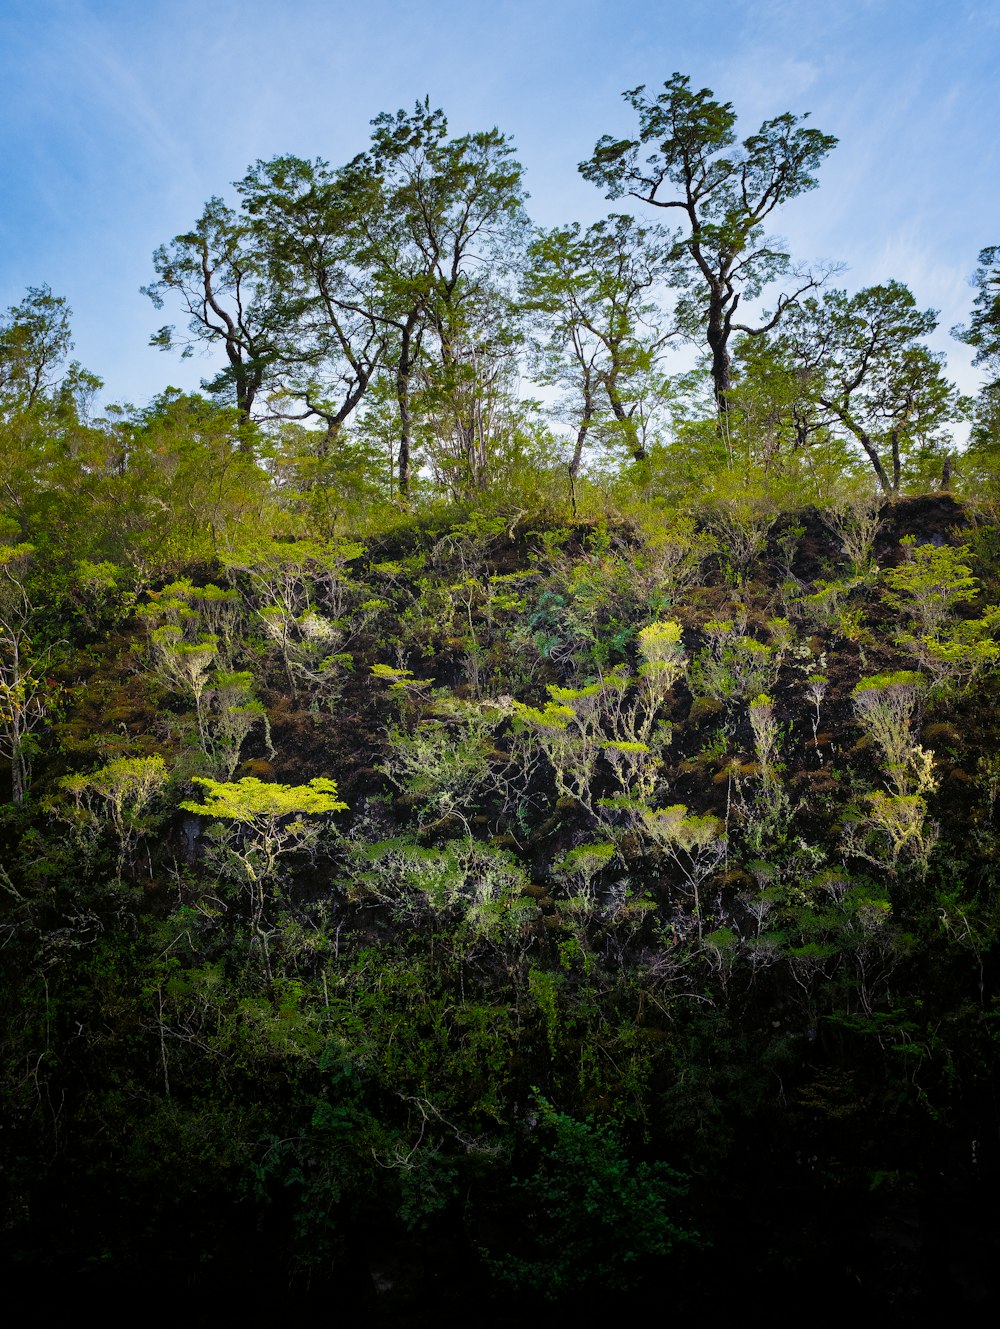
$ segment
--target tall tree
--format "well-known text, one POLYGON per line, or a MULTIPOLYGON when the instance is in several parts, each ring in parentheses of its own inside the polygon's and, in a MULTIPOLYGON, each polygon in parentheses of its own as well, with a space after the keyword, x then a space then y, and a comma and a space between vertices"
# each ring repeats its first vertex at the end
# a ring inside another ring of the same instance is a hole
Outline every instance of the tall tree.
POLYGON ((165 350, 180 348, 183 357, 190 357, 198 346, 222 346, 227 360, 226 369, 204 387, 233 400, 245 422, 252 420, 256 401, 277 354, 281 329, 281 316, 272 304, 249 226, 218 197, 210 198, 194 228, 155 250, 153 261, 158 279, 141 290, 161 310, 169 293, 178 296, 189 319, 184 333, 166 324, 151 339, 151 344, 165 350))
POLYGON ((758 337, 774 328, 788 308, 825 276, 795 270, 780 243, 764 234, 764 223, 779 206, 816 185, 815 169, 838 142, 788 113, 766 121, 738 147, 732 103, 718 103, 710 89, 692 91, 689 78, 675 72, 655 99, 646 98, 644 85, 622 94, 639 116, 639 136, 622 140, 605 135, 579 169, 586 178, 606 189, 608 198, 628 196, 681 215, 684 222, 675 235, 676 278, 683 289, 677 312, 680 327, 709 346, 715 398, 721 418, 727 413, 730 385, 730 338, 737 332, 758 337), (783 276, 792 278, 792 288, 779 294, 773 311, 756 325, 735 321, 741 301, 756 299, 770 283, 783 276))
POLYGON ((1000 245, 983 248, 978 256, 979 266, 972 279, 972 284, 977 290, 969 326, 952 328, 952 335, 976 349, 975 364, 985 365, 1000 377, 1000 245))
POLYGON ((323 421, 319 455, 330 454, 344 426, 361 403, 385 355, 388 331, 365 250, 368 213, 382 211, 377 181, 346 178, 322 160, 310 161, 283 155, 266 162, 259 160, 238 185, 256 249, 258 270, 266 283, 268 303, 281 330, 272 370, 271 409, 279 418, 323 421))
POLYGON ((576 434, 569 468, 572 479, 578 474, 588 437, 595 429, 607 433, 608 417, 634 459, 644 460, 647 446, 640 425, 645 392, 669 333, 663 330, 661 312, 652 296, 666 273, 670 248, 658 228, 643 228, 630 216, 614 215, 584 230, 577 224, 535 233, 521 296, 536 320, 536 370, 543 382, 566 387, 569 395, 563 404, 576 434))
POLYGON ((288 155, 257 162, 238 185, 243 205, 239 214, 214 197, 193 230, 155 252, 158 280, 144 290, 160 308, 168 292, 179 296, 190 318, 185 336, 166 326, 152 340, 166 349, 179 344, 187 355, 199 344, 217 344, 225 350, 229 366, 208 389, 232 389, 241 414, 250 420, 266 396, 266 413, 283 420, 321 420, 319 454, 327 454, 380 375, 392 374, 399 416, 398 476, 404 496, 411 478, 414 392, 431 364, 456 367, 483 363, 484 343, 468 356, 468 335, 478 307, 495 309, 511 247, 524 228, 522 172, 507 138, 496 129, 449 139, 445 115, 424 102, 411 113, 382 114, 374 120, 371 148, 342 169, 288 155))
POLYGON ((989 460, 988 472, 995 476, 997 455, 1000 450, 1000 245, 984 248, 978 256, 979 266, 972 279, 976 293, 969 325, 952 328, 952 335, 974 348, 976 352, 974 363, 985 368, 990 377, 979 392, 974 404, 969 445, 969 452, 974 459, 989 460))
POLYGON ((89 482, 90 472, 84 462, 95 436, 88 423, 93 396, 102 385, 101 380, 69 358, 72 351, 71 312, 64 297, 55 296, 47 285, 29 288, 23 300, 0 317, 0 512, 15 517, 25 535, 34 528, 40 507, 51 501, 68 474, 81 492, 89 482))
POLYGON ((54 295, 47 285, 29 288, 23 300, 0 317, 0 420, 42 414, 64 422, 76 422, 86 413, 90 398, 102 385, 101 380, 69 357, 72 350, 71 311, 64 297, 54 295))
POLYGON ((934 310, 920 310, 910 290, 899 281, 864 289, 852 296, 841 290, 827 291, 821 299, 809 298, 791 311, 775 347, 799 376, 803 393, 797 406, 803 438, 820 426, 842 431, 863 451, 884 493, 893 495, 899 492, 905 456, 918 449, 939 449, 946 438, 945 426, 957 417, 959 406, 957 390, 943 375, 943 357, 930 351, 922 339, 938 326, 934 310))
MULTIPOLYGON (((526 231, 523 174, 509 139, 496 129, 449 138, 447 117, 424 100, 411 112, 381 113, 373 122, 371 146, 340 174, 357 191, 376 180, 382 192, 382 211, 368 211, 365 257, 379 300, 380 316, 393 331, 392 374, 399 419, 398 480, 400 493, 405 496, 410 484, 414 438, 419 425, 414 410, 416 395, 439 408, 447 383, 460 390, 446 415, 456 424, 461 401, 471 404, 470 383, 482 373, 495 384, 498 367, 487 352, 488 343, 494 350, 510 336, 510 306, 503 296, 526 231), (503 308, 502 331, 495 320, 503 308)), ((476 452, 471 440, 483 424, 479 414, 478 424, 465 420, 470 462, 476 452)))
POLYGON ((40 404, 46 395, 54 392, 62 380, 68 356, 73 345, 70 327, 71 314, 65 299, 54 295, 47 285, 29 288, 24 298, 18 305, 10 307, 0 322, 0 409, 6 415, 30 411, 40 404))
POLYGON ((416 437, 421 440, 436 477, 459 499, 472 499, 498 477, 496 472, 506 454, 509 458, 513 437, 524 420, 518 397, 518 354, 521 343, 519 312, 506 292, 494 286, 479 285, 473 302, 466 300, 433 311, 432 338, 425 338, 425 352, 420 361, 413 399, 416 437))

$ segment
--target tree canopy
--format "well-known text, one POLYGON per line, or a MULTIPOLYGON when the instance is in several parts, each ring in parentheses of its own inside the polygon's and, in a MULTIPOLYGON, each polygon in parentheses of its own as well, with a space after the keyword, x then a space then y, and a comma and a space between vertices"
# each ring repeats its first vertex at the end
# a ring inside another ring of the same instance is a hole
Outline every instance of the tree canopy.
POLYGON ((628 196, 680 217, 681 226, 674 233, 674 274, 679 292, 676 315, 679 328, 708 344, 713 386, 718 411, 726 413, 731 382, 729 342, 735 332, 758 336, 770 330, 803 293, 820 283, 822 276, 796 269, 778 241, 766 235, 764 225, 778 207, 817 185, 816 169, 838 140, 804 124, 805 118, 786 113, 767 121, 738 144, 732 104, 717 101, 710 89, 692 90, 690 77, 676 72, 655 98, 649 98, 643 85, 622 94, 638 115, 638 136, 621 140, 605 134, 590 159, 579 166, 584 177, 604 188, 610 198, 628 196), (755 325, 735 319, 740 303, 757 299, 776 279, 788 277, 790 288, 777 296, 774 310, 755 325))

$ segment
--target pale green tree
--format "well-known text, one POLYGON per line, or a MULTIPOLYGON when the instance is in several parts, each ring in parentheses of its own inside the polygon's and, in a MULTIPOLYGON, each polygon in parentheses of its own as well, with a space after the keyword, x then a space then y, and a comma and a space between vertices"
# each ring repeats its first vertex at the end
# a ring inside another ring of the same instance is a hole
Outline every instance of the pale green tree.
POLYGON ((278 890, 281 860, 292 854, 314 852, 323 823, 322 819, 348 806, 339 798, 336 783, 328 777, 316 777, 300 786, 264 782, 251 776, 230 783, 197 776, 193 781, 204 789, 203 801, 184 800, 180 808, 210 820, 214 832, 210 842, 210 857, 223 874, 234 874, 249 892, 251 928, 262 945, 265 965, 269 969, 267 939, 262 922, 269 890, 278 890))
POLYGON ((507 383, 517 341, 510 275, 526 233, 523 173, 508 137, 495 128, 451 138, 445 114, 425 100, 410 112, 382 113, 374 119, 370 148, 341 171, 340 181, 365 198, 375 182, 382 201, 381 211, 365 210, 361 221, 367 232, 362 255, 378 298, 379 317, 392 336, 384 364, 396 405, 398 491, 405 498, 410 486, 415 448, 422 442, 440 471, 462 487, 478 488, 493 460, 492 434, 509 426, 507 383))

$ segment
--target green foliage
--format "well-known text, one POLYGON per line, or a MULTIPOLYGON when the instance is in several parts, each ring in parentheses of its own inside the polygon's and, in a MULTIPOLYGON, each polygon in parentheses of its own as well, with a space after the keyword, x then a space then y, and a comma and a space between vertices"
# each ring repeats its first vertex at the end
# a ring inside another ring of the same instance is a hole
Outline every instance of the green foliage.
POLYGON ((28 571, 34 552, 33 545, 22 543, 17 545, 0 545, 0 755, 10 763, 13 802, 20 803, 26 798, 30 786, 32 761, 38 750, 37 732, 43 727, 58 691, 46 674, 52 650, 37 652, 29 628, 33 614, 33 607, 27 586, 28 571))
POLYGON ((194 782, 203 786, 206 792, 203 803, 188 800, 181 803, 181 808, 209 817, 235 821, 251 826, 267 824, 295 814, 318 815, 345 810, 347 805, 338 799, 336 782, 326 777, 314 777, 306 785, 292 786, 265 782, 253 777, 246 777, 234 782, 220 782, 204 777, 195 777, 194 782))
POLYGON ((1000 646, 994 638, 1000 625, 1000 606, 988 606, 980 618, 966 618, 949 625, 933 635, 925 635, 914 641, 908 640, 908 644, 939 686, 960 683, 967 686, 1000 663, 1000 646))
POLYGON ((732 620, 710 620, 704 624, 706 647, 696 655, 691 668, 691 687, 695 695, 708 696, 722 703, 741 701, 773 689, 780 661, 773 647, 742 632, 732 620))
POLYGON ((422 680, 414 678, 412 671, 407 669, 397 668, 381 663, 376 663, 371 666, 371 672, 373 677, 390 684, 390 690, 399 693, 415 695, 421 694, 435 681, 431 679, 422 680))
POLYGON ((972 280, 977 292, 974 303, 971 322, 967 327, 952 329, 953 334, 976 349, 976 364, 985 364, 995 369, 1000 361, 1000 270, 1000 246, 988 246, 981 250, 978 257, 979 265, 972 280))
POLYGON ((533 1218, 529 1233, 531 1254, 513 1253, 491 1257, 491 1267, 503 1281, 541 1294, 552 1302, 570 1293, 623 1290, 632 1287, 648 1262, 668 1255, 677 1245, 697 1239, 677 1215, 687 1188, 687 1178, 661 1161, 631 1163, 617 1134, 611 1127, 556 1111, 546 1099, 536 1095, 537 1130, 541 1147, 536 1173, 514 1184, 533 1218))
POLYGON ((513 856, 470 837, 453 840, 442 846, 424 846, 405 836, 353 847, 356 871, 349 888, 355 898, 382 903, 398 921, 431 929, 446 920, 475 941, 489 941, 500 950, 521 948, 534 907, 522 892, 527 880, 524 870, 513 856))
POLYGON ((302 1270, 313 1271, 329 1266, 348 1246, 351 1222, 360 1206, 369 1171, 365 1156, 382 1133, 364 1103, 362 1081, 355 1066, 335 1044, 324 1049, 319 1060, 324 1086, 315 1099, 311 1118, 292 1134, 266 1136, 252 1170, 254 1190, 259 1197, 277 1204, 282 1193, 293 1198, 292 1243, 295 1262, 302 1270))
POLYGON ((882 577, 888 589, 884 599, 910 621, 911 631, 903 633, 901 639, 940 686, 957 683, 968 683, 1000 660, 1000 645, 992 638, 1000 623, 1000 606, 988 605, 980 618, 966 617, 956 620, 954 612, 977 598, 980 583, 964 560, 970 553, 970 546, 917 545, 914 537, 905 537, 903 543, 906 557, 899 566, 884 570, 882 577))
POLYGON ((504 778, 500 770, 494 743, 496 731, 505 718, 504 708, 486 703, 467 703, 456 698, 438 697, 429 717, 420 720, 411 732, 396 727, 390 731, 388 750, 380 769, 400 788, 423 804, 422 819, 465 815, 475 809, 486 794, 503 795, 504 778))
MULTIPOLYGON (((955 478, 976 501, 901 490, 952 483, 948 426, 961 406, 925 340, 934 320, 899 283, 816 297, 763 228, 775 207, 811 187, 831 140, 782 115, 737 145, 733 109, 676 74, 658 95, 632 90, 636 135, 600 143, 584 174, 685 220, 677 236, 624 215, 527 234, 521 169, 499 130, 456 137, 429 103, 375 120, 369 150, 343 168, 283 155, 250 168, 234 208, 217 199, 154 259, 153 301, 176 301, 188 328, 160 330, 155 344, 222 353, 205 396, 168 390, 146 407, 94 409, 95 379, 73 363, 66 303, 41 286, 0 317, 0 759, 1 1117, 7 1253, 28 1271, 112 1267, 122 1277, 245 1278, 246 1252, 266 1251, 276 1281, 301 1271, 322 1291, 391 1246, 426 1300, 483 1292, 462 1253, 487 1240, 489 1266, 508 1287, 557 1301, 664 1285, 670 1251, 693 1236, 669 1157, 690 1170, 707 1239, 739 1231, 738 1269, 768 1269, 770 1225, 741 1221, 760 1197, 753 1141, 793 1186, 800 1249, 826 1250, 833 1224, 895 1176, 916 1205, 933 1189, 988 1188, 988 1165, 967 1144, 990 1138, 998 1027, 990 991, 1000 924, 993 886, 998 845, 996 526, 997 384, 983 392, 955 478), (667 374, 667 324, 707 346, 711 358, 682 377, 667 374), (733 322, 782 276, 790 282, 757 329, 733 322), (517 385, 525 362, 550 392, 543 407, 517 385), (909 529, 897 566, 878 568, 884 540, 909 529), (349 771, 351 818, 336 782, 314 771, 349 771)), ((879 1296, 885 1273, 856 1241, 824 1267, 879 1296)), ((995 255, 988 251, 969 340, 988 356, 995 255)))
POLYGON ((594 787, 599 758, 605 757, 624 791, 648 796, 655 785, 655 762, 670 741, 670 727, 657 719, 670 691, 686 669, 687 660, 680 646, 680 626, 673 623, 654 624, 640 633, 640 647, 645 659, 635 680, 616 668, 598 682, 574 689, 548 684, 550 699, 542 710, 514 701, 513 712, 527 732, 530 750, 541 750, 553 770, 557 795, 576 801, 592 811, 594 787))
POLYGON ((650 295, 665 275, 669 248, 654 228, 642 228, 629 216, 615 215, 582 231, 578 224, 537 233, 529 249, 529 266, 524 285, 525 304, 534 316, 537 332, 533 349, 540 382, 564 389, 564 396, 553 413, 574 432, 574 445, 567 463, 572 482, 578 477, 588 443, 620 448, 636 460, 644 460, 657 412, 669 398, 658 363, 666 338, 650 295))
POLYGON ((868 735, 878 746, 886 763, 887 773, 901 795, 923 792, 934 787, 931 755, 913 740, 913 732, 924 684, 921 676, 911 671, 865 677, 856 686, 853 694, 857 719, 868 735))
POLYGON ((279 894, 281 861, 291 854, 314 854, 322 826, 315 819, 347 808, 337 796, 336 782, 326 777, 315 777, 305 785, 289 786, 246 777, 234 782, 220 782, 204 777, 192 777, 206 792, 203 803, 185 799, 180 805, 182 809, 214 820, 208 842, 208 857, 221 879, 234 878, 239 888, 247 892, 250 903, 250 924, 262 947, 265 971, 271 978, 270 942, 263 922, 270 897, 279 894))
POLYGON ((120 874, 124 861, 133 859, 138 843, 153 828, 146 811, 167 784, 168 772, 163 756, 155 755, 150 757, 119 758, 90 774, 79 774, 62 777, 58 785, 73 798, 72 820, 78 832, 98 829, 105 823, 111 826, 119 847, 117 868, 120 874))
POLYGON ((724 470, 713 476, 705 508, 705 517, 717 540, 719 553, 727 583, 734 587, 742 586, 765 547, 768 535, 777 518, 778 510, 773 482, 763 473, 736 473, 730 470, 724 470))
POLYGON ((884 570, 882 578, 888 589, 885 598, 888 603, 914 619, 924 634, 934 635, 955 608, 975 598, 979 584, 968 564, 962 561, 969 553, 969 546, 917 545, 915 537, 909 536, 902 541, 906 558, 898 566, 884 570))
POLYGON ((918 794, 874 792, 866 796, 865 816, 847 822, 844 838, 845 848, 880 866, 895 870, 901 859, 909 859, 922 872, 926 871, 928 859, 938 839, 938 827, 927 822, 927 801, 918 794))
POLYGON ((845 641, 857 640, 862 632, 862 612, 856 592, 864 585, 860 578, 853 577, 841 580, 815 579, 813 592, 802 596, 797 603, 812 623, 821 628, 834 632, 845 641))
POLYGON ((742 297, 757 298, 763 288, 789 270, 790 257, 764 238, 763 221, 779 206, 816 186, 815 170, 837 140, 801 123, 801 119, 787 113, 766 122, 745 140, 738 158, 727 156, 736 139, 733 105, 716 101, 710 89, 693 90, 689 77, 675 72, 653 99, 642 85, 623 94, 639 118, 638 137, 618 140, 606 134, 596 146, 591 159, 579 167, 584 176, 615 197, 630 194, 654 206, 680 210, 686 224, 671 253, 675 281, 682 291, 677 315, 681 328, 709 345, 716 399, 721 415, 728 413, 729 359, 728 342, 736 306, 742 297))
POLYGON ((590 891, 595 876, 609 865, 615 854, 614 843, 604 842, 577 846, 569 851, 552 869, 554 875, 575 882, 579 880, 585 893, 590 891))
POLYGON ((883 495, 899 493, 906 464, 920 463, 927 454, 941 456, 948 426, 961 412, 956 388, 943 377, 941 361, 921 340, 937 327, 934 311, 919 311, 913 294, 901 282, 893 281, 848 295, 846 291, 828 290, 821 298, 811 297, 790 310, 778 339, 780 353, 794 366, 804 387, 796 408, 802 436, 831 431, 849 440, 868 459, 883 495))
POLYGON ((226 673, 219 671, 214 675, 208 696, 207 717, 205 723, 205 743, 206 753, 213 765, 226 780, 231 779, 240 759, 244 743, 253 728, 258 725, 263 725, 270 748, 270 734, 267 714, 261 702, 252 696, 253 678, 249 670, 226 673))

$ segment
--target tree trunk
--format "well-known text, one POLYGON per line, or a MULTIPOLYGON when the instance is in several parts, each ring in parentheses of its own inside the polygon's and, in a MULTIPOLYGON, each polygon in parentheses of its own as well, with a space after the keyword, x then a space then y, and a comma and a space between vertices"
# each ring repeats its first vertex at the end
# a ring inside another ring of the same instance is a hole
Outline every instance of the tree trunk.
POLYGON ((892 467, 893 473, 892 492, 893 496, 897 495, 899 491, 901 476, 901 464, 899 440, 898 432, 894 429, 891 436, 892 452, 892 467))
POLYGON ((571 485, 575 485, 576 480, 582 460, 583 451, 594 411, 592 384, 588 371, 584 389, 584 409, 582 418, 578 431, 572 460, 569 466, 571 485))
POLYGON ((396 390, 400 421, 400 429, 398 463, 398 480, 400 497, 404 500, 408 499, 410 480, 412 429, 412 421, 410 409, 410 386, 412 366, 410 351, 410 328, 407 324, 403 329, 402 342, 396 377, 396 390))
POLYGON ((713 392, 720 421, 727 420, 729 412, 729 394, 731 387, 731 360, 728 350, 728 331, 721 303, 713 296, 710 301, 707 340, 712 356, 712 367, 713 392))
POLYGON ((579 428, 576 441, 572 460, 569 465, 570 480, 575 482, 581 463, 583 450, 589 429, 589 421, 584 421, 579 428))
POLYGON ((884 494, 891 497, 898 492, 899 480, 899 466, 898 441, 894 447, 894 470, 893 483, 890 483, 874 440, 843 405, 819 396, 820 405, 834 413, 843 426, 855 437, 868 457, 884 494))
POLYGON ((853 430, 871 462, 882 491, 888 496, 894 496, 898 491, 899 475, 898 456, 894 468, 893 483, 890 483, 875 446, 869 435, 863 431, 853 430))
POLYGON ((630 412, 626 411, 617 390, 614 375, 608 375, 605 381, 608 398, 616 419, 622 426, 622 431, 634 460, 643 461, 647 459, 647 451, 639 439, 635 423, 630 412))

